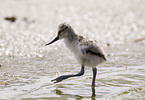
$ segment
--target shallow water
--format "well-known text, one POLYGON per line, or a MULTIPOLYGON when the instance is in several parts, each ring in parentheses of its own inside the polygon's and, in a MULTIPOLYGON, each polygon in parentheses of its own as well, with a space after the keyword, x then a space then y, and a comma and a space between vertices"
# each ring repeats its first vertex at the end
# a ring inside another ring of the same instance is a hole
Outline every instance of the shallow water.
POLYGON ((145 6, 145 1, 141 0, 84 0, 78 0, 74 2, 74 0, 44 0, 40 2, 39 0, 0 0, 0 66, 0 99, 29 100, 42 100, 46 99, 55 100, 86 100, 90 99, 95 100, 95 99, 104 100, 141 100, 145 99, 145 40, 135 41, 139 39, 145 38, 145 6), (95 97, 92 97, 91 83, 92 77, 92 68, 86 68, 85 75, 81 77, 69 79, 57 84, 53 84, 50 80, 58 76, 56 71, 58 71, 60 75, 72 73, 76 73, 80 70, 81 66, 78 64, 73 55, 65 46, 62 40, 50 46, 45 47, 45 43, 51 41, 56 35, 58 25, 63 21, 70 23, 74 28, 76 32, 97 41, 101 44, 108 56, 108 61, 105 63, 98 66, 98 76, 97 74, 95 97), (10 22, 3 19, 8 16, 14 16, 17 18, 16 22, 10 22))

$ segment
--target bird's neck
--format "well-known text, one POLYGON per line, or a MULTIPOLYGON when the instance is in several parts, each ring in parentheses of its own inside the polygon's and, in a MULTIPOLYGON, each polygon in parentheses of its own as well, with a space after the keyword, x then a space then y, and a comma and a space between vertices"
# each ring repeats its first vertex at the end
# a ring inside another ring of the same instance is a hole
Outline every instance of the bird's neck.
POLYGON ((78 42, 79 44, 78 40, 78 36, 75 34, 69 34, 69 36, 68 37, 64 39, 66 46, 72 51, 76 51, 76 50, 78 47, 78 42))

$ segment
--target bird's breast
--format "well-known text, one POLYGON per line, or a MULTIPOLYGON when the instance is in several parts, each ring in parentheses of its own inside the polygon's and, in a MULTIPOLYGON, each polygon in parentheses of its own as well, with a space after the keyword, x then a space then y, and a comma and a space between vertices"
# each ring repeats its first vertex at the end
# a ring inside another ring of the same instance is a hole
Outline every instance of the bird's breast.
POLYGON ((70 41, 66 39, 65 38, 65 43, 69 50, 73 53, 74 53, 74 54, 78 61, 79 60, 82 58, 81 55, 82 57, 81 52, 81 51, 78 44, 78 41, 70 41))

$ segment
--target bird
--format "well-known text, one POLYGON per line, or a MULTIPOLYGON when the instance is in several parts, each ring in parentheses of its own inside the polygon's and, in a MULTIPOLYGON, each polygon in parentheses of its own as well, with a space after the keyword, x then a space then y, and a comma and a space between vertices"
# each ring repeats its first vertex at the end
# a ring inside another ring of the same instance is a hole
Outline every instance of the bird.
POLYGON ((78 62, 81 66, 81 70, 77 73, 75 74, 63 75, 56 78, 50 81, 57 83, 69 78, 74 77, 80 76, 84 75, 85 71, 85 66, 90 67, 92 68, 93 76, 92 83, 92 87, 95 87, 95 83, 97 72, 97 65, 98 65, 106 61, 107 59, 106 55, 103 49, 99 46, 97 42, 95 41, 90 40, 80 35, 77 35, 71 25, 65 22, 64 22, 59 25, 57 35, 52 41, 44 45, 46 45, 46 46, 51 44, 59 40, 61 40, 63 39, 66 45, 70 50, 72 52, 73 52, 78 62))

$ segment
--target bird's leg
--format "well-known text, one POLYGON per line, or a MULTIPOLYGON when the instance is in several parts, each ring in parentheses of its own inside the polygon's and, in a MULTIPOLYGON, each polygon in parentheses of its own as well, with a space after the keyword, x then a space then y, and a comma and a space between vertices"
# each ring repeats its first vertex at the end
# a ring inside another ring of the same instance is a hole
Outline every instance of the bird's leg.
POLYGON ((92 71, 93 69, 93 74, 92 87, 92 98, 94 98, 96 94, 95 93, 95 83, 97 71, 97 68, 93 68, 92 71))
POLYGON ((55 82, 53 83, 57 83, 61 81, 71 77, 82 76, 84 73, 84 66, 82 64, 81 71, 80 72, 76 74, 64 75, 61 76, 56 78, 57 79, 50 80, 53 81, 55 82))
POLYGON ((95 88, 95 83, 97 71, 97 68, 93 68, 92 71, 93 69, 93 77, 92 84, 92 88, 95 88))

